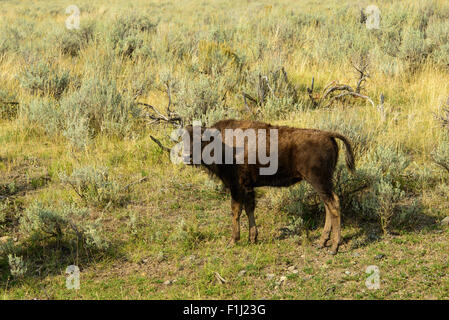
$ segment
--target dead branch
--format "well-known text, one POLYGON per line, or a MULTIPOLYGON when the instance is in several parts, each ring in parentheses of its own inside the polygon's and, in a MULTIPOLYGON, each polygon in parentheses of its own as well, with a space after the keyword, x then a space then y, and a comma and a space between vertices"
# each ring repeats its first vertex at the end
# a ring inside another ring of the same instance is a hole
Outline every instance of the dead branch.
POLYGON ((354 90, 348 85, 338 85, 338 84, 336 85, 328 88, 328 89, 323 95, 323 99, 326 99, 329 94, 335 91, 341 91, 345 90, 350 92, 354 92, 354 90))
POLYGON ((257 105, 258 105, 258 103, 257 99, 256 99, 252 97, 248 94, 244 92, 242 92, 242 94, 244 101, 245 105, 250 112, 251 110, 252 109, 248 106, 247 99, 251 101, 257 105))
POLYGON ((315 98, 313 95, 314 85, 314 77, 312 77, 312 80, 310 88, 307 88, 307 90, 309 97, 312 102, 313 106, 316 107, 319 103, 315 98))
POLYGON ((326 108, 330 106, 334 100, 340 99, 345 96, 351 95, 357 97, 363 98, 370 102, 374 108, 375 106, 375 105, 373 101, 367 96, 354 92, 345 92, 333 97, 329 100, 329 103, 324 107, 326 108))
POLYGON ((365 13, 363 7, 360 11, 360 23, 363 24, 366 22, 367 18, 366 14, 365 13))
POLYGON ((171 96, 171 90, 170 85, 167 81, 165 84, 167 89, 168 101, 167 110, 167 114, 169 115, 171 114, 170 107, 172 103, 171 96))
POLYGON ((295 98, 296 101, 297 97, 297 91, 295 87, 290 81, 288 78, 287 72, 286 72, 284 67, 281 67, 281 71, 284 77, 284 80, 287 85, 287 87, 288 89, 293 91, 293 94, 295 98))
MULTIPOLYGON (((122 190, 128 190, 130 187, 143 182, 148 181, 148 177, 143 177, 138 180, 130 183, 122 188, 122 190)), ((154 137, 149 136, 152 138, 154 137)))
POLYGON ((338 85, 338 82, 335 80, 332 81, 326 85, 323 89, 323 92, 326 92, 327 90, 328 89, 332 86, 338 85))
POLYGON ((362 87, 363 82, 366 82, 366 79, 370 77, 370 76, 367 70, 369 66, 369 62, 368 62, 366 57, 361 55, 359 64, 357 65, 354 63, 352 63, 353 68, 359 73, 359 77, 357 83, 355 92, 359 94, 362 87))
POLYGON ((177 115, 172 112, 168 115, 167 116, 162 113, 155 107, 149 104, 141 102, 138 102, 138 104, 146 107, 152 113, 148 112, 147 113, 146 115, 149 119, 154 120, 150 123, 162 122, 166 122, 174 125, 181 126, 182 126, 183 122, 181 117, 177 115))
POLYGON ((171 149, 165 146, 157 139, 151 135, 150 134, 150 138, 163 150, 170 153, 171 151, 171 149))
MULTIPOLYGON (((349 85, 345 84, 340 84, 336 81, 331 82, 325 86, 320 97, 316 98, 313 94, 314 84, 314 78, 312 78, 312 83, 311 87, 307 89, 308 94, 314 105, 315 106, 321 105, 327 100, 325 108, 329 107, 334 101, 342 98, 348 96, 362 98, 368 100, 374 108, 375 105, 371 98, 367 96, 360 93, 363 88, 363 84, 370 76, 367 71, 368 67, 368 63, 362 56, 361 61, 358 65, 353 64, 354 69, 358 72, 359 76, 356 85, 355 89, 349 85), (335 95, 332 94, 339 92, 339 94, 335 95)), ((382 103, 382 109, 383 107, 383 101, 382 103)))
POLYGON ((263 77, 260 73, 259 75, 258 90, 258 105, 262 105, 265 103, 266 93, 266 86, 267 88, 268 79, 267 77, 263 77))
POLYGON ((444 169, 449 173, 449 166, 445 163, 434 158, 436 157, 432 156, 431 158, 434 163, 438 165, 444 169))
POLYGON ((223 284, 227 282, 227 280, 226 280, 217 272, 215 272, 215 276, 217 280, 220 284, 223 284))

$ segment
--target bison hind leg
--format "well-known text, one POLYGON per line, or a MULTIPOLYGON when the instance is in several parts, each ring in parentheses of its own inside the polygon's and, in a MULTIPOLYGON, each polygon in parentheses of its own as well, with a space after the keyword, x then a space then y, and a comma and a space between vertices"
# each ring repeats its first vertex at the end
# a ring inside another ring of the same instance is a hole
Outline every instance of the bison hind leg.
POLYGON ((332 235, 332 245, 330 251, 331 254, 335 254, 338 252, 338 248, 341 241, 341 219, 339 199, 337 195, 333 192, 332 175, 322 174, 320 175, 315 175, 306 179, 313 187, 324 203, 326 214, 325 223, 322 234, 318 243, 318 247, 322 248, 326 246, 332 235))

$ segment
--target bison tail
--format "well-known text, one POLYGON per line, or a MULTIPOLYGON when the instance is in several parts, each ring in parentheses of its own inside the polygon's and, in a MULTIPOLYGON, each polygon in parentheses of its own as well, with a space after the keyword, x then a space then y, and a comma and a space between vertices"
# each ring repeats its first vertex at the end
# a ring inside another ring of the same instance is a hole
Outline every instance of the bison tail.
POLYGON ((354 155, 351 144, 348 139, 344 136, 338 133, 334 132, 330 132, 331 136, 331 137, 339 139, 344 143, 346 150, 346 156, 345 158, 347 166, 351 173, 355 172, 355 160, 354 155))

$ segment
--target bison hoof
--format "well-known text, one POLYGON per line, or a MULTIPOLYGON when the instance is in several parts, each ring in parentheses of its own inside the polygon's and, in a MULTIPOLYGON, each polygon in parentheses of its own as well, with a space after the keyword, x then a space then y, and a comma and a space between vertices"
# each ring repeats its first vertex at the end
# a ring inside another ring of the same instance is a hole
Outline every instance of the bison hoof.
POLYGON ((257 244, 257 238, 249 238, 249 243, 252 244, 257 244))
POLYGON ((258 243, 257 242, 258 234, 258 232, 256 228, 251 228, 250 230, 249 239, 249 243, 254 244, 258 243))
POLYGON ((328 240, 321 240, 317 243, 316 247, 319 249, 325 248, 328 244, 328 240))
POLYGON ((236 244, 238 240, 236 240, 233 238, 228 242, 227 247, 234 247, 236 244))

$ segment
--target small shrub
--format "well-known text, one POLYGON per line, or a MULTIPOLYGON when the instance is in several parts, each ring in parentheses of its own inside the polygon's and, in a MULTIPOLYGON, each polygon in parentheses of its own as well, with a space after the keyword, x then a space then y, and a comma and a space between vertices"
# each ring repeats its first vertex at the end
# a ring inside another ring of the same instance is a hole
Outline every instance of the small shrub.
POLYGON ((186 80, 181 83, 181 88, 178 94, 178 103, 177 111, 182 118, 189 122, 193 120, 201 120, 206 123, 207 119, 207 115, 211 112, 215 112, 217 110, 224 110, 223 102, 222 100, 215 82, 206 76, 202 75, 196 80, 186 80))
POLYGON ((295 103, 292 97, 287 97, 279 98, 272 96, 273 97, 268 97, 266 102, 262 109, 262 113, 264 118, 272 120, 275 119, 285 119, 292 112, 297 111, 301 109, 301 104, 295 103))
POLYGON ((46 133, 51 135, 56 134, 64 128, 63 119, 61 113, 57 104, 50 100, 45 98, 37 98, 32 100, 21 109, 22 117, 26 119, 29 123, 38 125, 44 129, 46 133))
POLYGON ((20 220, 20 228, 25 234, 29 235, 30 239, 39 241, 51 237, 61 241, 65 239, 69 241, 74 240, 88 247, 98 249, 107 249, 108 243, 100 236, 101 227, 98 222, 87 222, 88 218, 88 210, 71 205, 64 204, 61 208, 47 207, 41 203, 35 202, 25 210, 23 215, 20 220))
POLYGON ((0 202, 0 231, 2 231, 3 227, 3 225, 6 221, 7 213, 7 209, 8 207, 6 203, 0 202))
POLYGON ((380 181, 375 184, 375 192, 377 196, 378 207, 377 211, 379 216, 382 229, 385 235, 388 233, 388 227, 390 226, 391 220, 394 214, 395 206, 404 196, 404 192, 399 188, 394 185, 391 181, 386 181, 380 178, 380 181))
POLYGON ((56 36, 56 42, 60 49, 62 53, 74 57, 79 55, 80 50, 86 47, 89 43, 93 41, 95 29, 95 24, 91 22, 85 23, 80 26, 80 29, 74 29, 72 30, 66 29, 62 32, 56 36))
POLYGON ((17 28, 3 25, 0 28, 0 56, 8 52, 18 51, 19 47, 20 41, 24 38, 21 32, 17 28))
POLYGON ((131 56, 138 49, 142 47, 144 42, 142 34, 144 32, 149 32, 155 30, 157 26, 157 23, 153 22, 148 16, 134 13, 120 16, 113 22, 108 39, 112 46, 120 55, 131 56))
POLYGON ((42 96, 47 95, 59 99, 66 89, 67 89, 71 79, 69 71, 60 71, 44 62, 39 62, 30 65, 25 69, 19 77, 20 84, 25 89, 29 91, 33 94, 37 94, 42 96))
POLYGON ((198 59, 200 66, 201 71, 207 74, 223 74, 226 69, 229 68, 236 72, 240 72, 243 65, 242 60, 230 46, 225 43, 221 43, 206 41, 199 41, 198 48, 198 59))
POLYGON ((430 56, 430 57, 435 64, 444 68, 449 68, 449 21, 440 22, 440 21, 436 20, 429 24, 426 32, 431 46, 434 49, 430 56))
MULTIPOLYGON (((243 91, 252 97, 257 100, 257 104, 262 107, 262 112, 265 107, 266 103, 276 104, 281 107, 281 104, 285 110, 290 104, 290 108, 294 109, 298 100, 297 92, 295 86, 289 81, 287 73, 283 67, 273 63, 265 67, 245 73, 243 77, 245 81, 243 85, 243 91)), ((274 106, 267 106, 272 110, 274 106)))
POLYGON ((431 48, 426 40, 425 35, 422 31, 413 28, 409 28, 405 30, 404 29, 404 33, 401 45, 399 49, 398 57, 404 60, 408 63, 409 67, 412 72, 417 70, 420 65, 425 61, 431 52, 431 48))
POLYGON ((443 139, 439 144, 437 148, 432 152, 431 156, 434 162, 440 166, 442 168, 448 173, 449 173, 449 139, 443 139))
POLYGON ((8 258, 8 263, 10 268, 10 272, 12 276, 16 278, 20 278, 24 276, 26 273, 28 269, 27 265, 21 256, 17 256, 9 253, 8 258))
POLYGON ((87 204, 103 208, 111 206, 120 206, 125 204, 129 199, 129 190, 113 180, 110 176, 107 168, 87 166, 74 170, 70 176, 61 175, 62 182, 69 184, 81 199, 87 204))
POLYGON ((64 137, 67 139, 72 146, 78 149, 85 149, 89 143, 91 134, 90 135, 89 125, 87 117, 80 116, 77 118, 65 118, 65 124, 63 132, 64 137))
POLYGON ((77 91, 67 96, 61 100, 60 107, 66 136, 76 140, 78 136, 74 133, 79 132, 79 137, 84 138, 90 134, 96 134, 102 132, 119 135, 125 135, 129 131, 132 124, 133 116, 137 116, 138 110, 130 97, 126 96, 119 92, 115 82, 103 80, 95 78, 91 78, 83 82, 81 88, 77 91))

